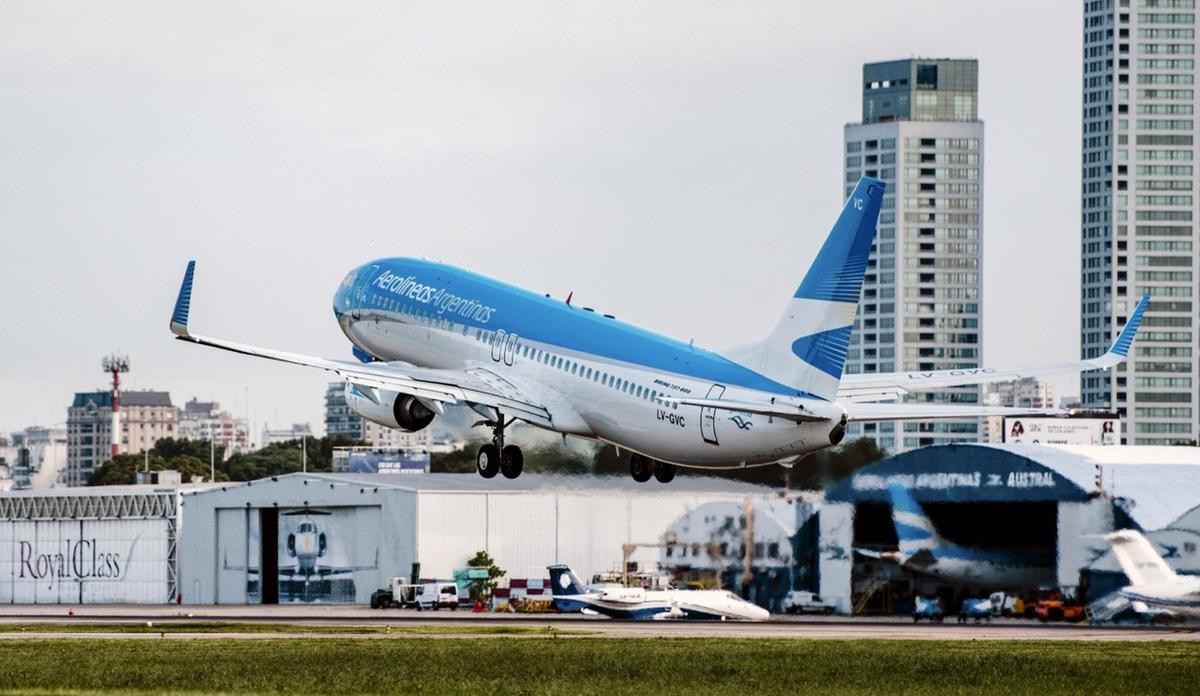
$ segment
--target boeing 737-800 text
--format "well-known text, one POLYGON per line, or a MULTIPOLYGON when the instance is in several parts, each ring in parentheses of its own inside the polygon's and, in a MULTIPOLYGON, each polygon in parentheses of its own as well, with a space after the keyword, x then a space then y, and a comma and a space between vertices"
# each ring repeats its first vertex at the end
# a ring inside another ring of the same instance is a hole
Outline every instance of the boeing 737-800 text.
POLYGON ((884 403, 911 391, 1013 379, 1035 375, 1113 367, 1126 356, 1148 298, 1142 298, 1109 352, 1092 360, 1010 369, 979 368, 924 372, 842 375, 884 188, 882 180, 861 179, 769 337, 736 353, 720 354, 455 267, 411 258, 382 258, 350 271, 333 297, 333 312, 358 361, 332 360, 244 345, 193 334, 187 324, 196 262, 189 262, 169 328, 179 339, 240 353, 333 371, 344 379, 348 406, 366 419, 392 428, 423 429, 448 405, 463 404, 477 411, 493 440, 479 449, 476 464, 480 475, 515 477, 522 471, 522 450, 506 441, 506 430, 517 419, 557 433, 608 442, 631 453, 631 475, 638 480, 671 481, 677 467, 730 468, 789 462, 842 441, 848 421, 907 420, 1057 413, 1041 409, 884 403))

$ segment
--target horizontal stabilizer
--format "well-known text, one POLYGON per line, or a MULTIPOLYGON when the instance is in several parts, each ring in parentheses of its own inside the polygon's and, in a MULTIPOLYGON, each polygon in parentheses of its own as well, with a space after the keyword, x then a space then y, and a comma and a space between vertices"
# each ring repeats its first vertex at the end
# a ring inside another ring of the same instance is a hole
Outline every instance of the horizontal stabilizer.
POLYGON ((1025 378, 1111 368, 1122 362, 1128 354, 1150 300, 1148 292, 1141 298, 1108 351, 1099 357, 1087 360, 1005 368, 967 368, 947 370, 888 373, 860 373, 844 375, 838 390, 838 401, 876 401, 893 399, 911 392, 939 389, 949 387, 1011 381, 1025 378))
POLYGON ((1069 412, 1063 409, 948 405, 864 402, 852 402, 841 404, 845 407, 849 421, 894 421, 997 416, 1065 416, 1069 412))

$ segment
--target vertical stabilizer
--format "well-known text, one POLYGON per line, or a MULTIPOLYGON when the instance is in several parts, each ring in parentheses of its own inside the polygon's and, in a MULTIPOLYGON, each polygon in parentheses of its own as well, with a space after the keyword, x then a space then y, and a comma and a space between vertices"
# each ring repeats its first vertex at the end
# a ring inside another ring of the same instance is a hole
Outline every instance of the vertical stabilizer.
POLYGON ((859 181, 816 257, 774 330, 745 363, 775 381, 794 387, 801 392, 827 400, 834 400, 844 367, 852 330, 885 186, 881 180, 863 177, 859 181))
POLYGON ((904 487, 892 483, 888 489, 892 505, 892 516, 898 540, 899 551, 904 558, 908 558, 923 550, 932 551, 949 545, 938 534, 932 523, 920 505, 904 487))
POLYGON ((588 590, 567 565, 553 565, 546 567, 550 575, 552 594, 558 596, 587 594, 588 590))
POLYGON ((1106 536, 1121 567, 1133 585, 1144 585, 1168 582, 1176 579, 1177 575, 1155 550, 1150 542, 1141 533, 1131 530, 1121 530, 1106 536))

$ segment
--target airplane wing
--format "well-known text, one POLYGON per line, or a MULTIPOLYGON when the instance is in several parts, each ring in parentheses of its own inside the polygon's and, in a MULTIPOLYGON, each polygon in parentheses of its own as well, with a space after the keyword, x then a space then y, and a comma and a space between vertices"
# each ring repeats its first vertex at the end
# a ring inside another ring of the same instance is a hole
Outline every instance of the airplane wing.
POLYGON ((750 413, 775 417, 796 422, 814 422, 831 420, 829 414, 818 414, 805 407, 801 402, 783 398, 776 399, 773 403, 706 398, 694 398, 670 395, 662 397, 662 401, 671 401, 679 404, 720 409, 729 411, 750 413))
POLYGON ((1127 355, 1150 299, 1148 292, 1140 300, 1107 353, 1094 359, 1010 368, 973 368, 938 371, 843 375, 837 396, 839 403, 893 399, 910 392, 1021 379, 1027 377, 1067 373, 1110 368, 1122 362, 1127 355))
POLYGON ((258 347, 192 334, 188 326, 195 262, 189 260, 169 327, 177 339, 243 354, 330 371, 357 386, 368 399, 378 399, 376 389, 382 389, 415 396, 435 411, 444 412, 443 404, 464 404, 485 406, 543 427, 552 427, 552 415, 544 406, 523 394, 515 385, 483 367, 460 369, 434 369, 420 368, 404 363, 363 363, 328 359, 258 347))

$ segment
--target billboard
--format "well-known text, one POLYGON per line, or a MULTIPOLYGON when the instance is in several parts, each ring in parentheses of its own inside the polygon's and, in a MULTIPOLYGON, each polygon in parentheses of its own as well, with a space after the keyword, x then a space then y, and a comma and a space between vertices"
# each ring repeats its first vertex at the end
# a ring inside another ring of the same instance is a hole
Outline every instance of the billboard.
POLYGON ((170 581, 170 548, 167 519, 102 519, 98 520, 16 520, 0 522, 0 603, 165 603, 172 601, 170 581))
POLYGON ((1004 421, 1004 443, 1090 445, 1119 445, 1121 438, 1121 420, 1114 418, 1065 418, 1043 417, 1006 417, 1004 421))
POLYGON ((428 473, 430 464, 430 456, 427 451, 411 450, 405 451, 397 451, 381 452, 351 451, 348 457, 348 471, 352 473, 379 473, 383 474, 416 473, 428 473))

